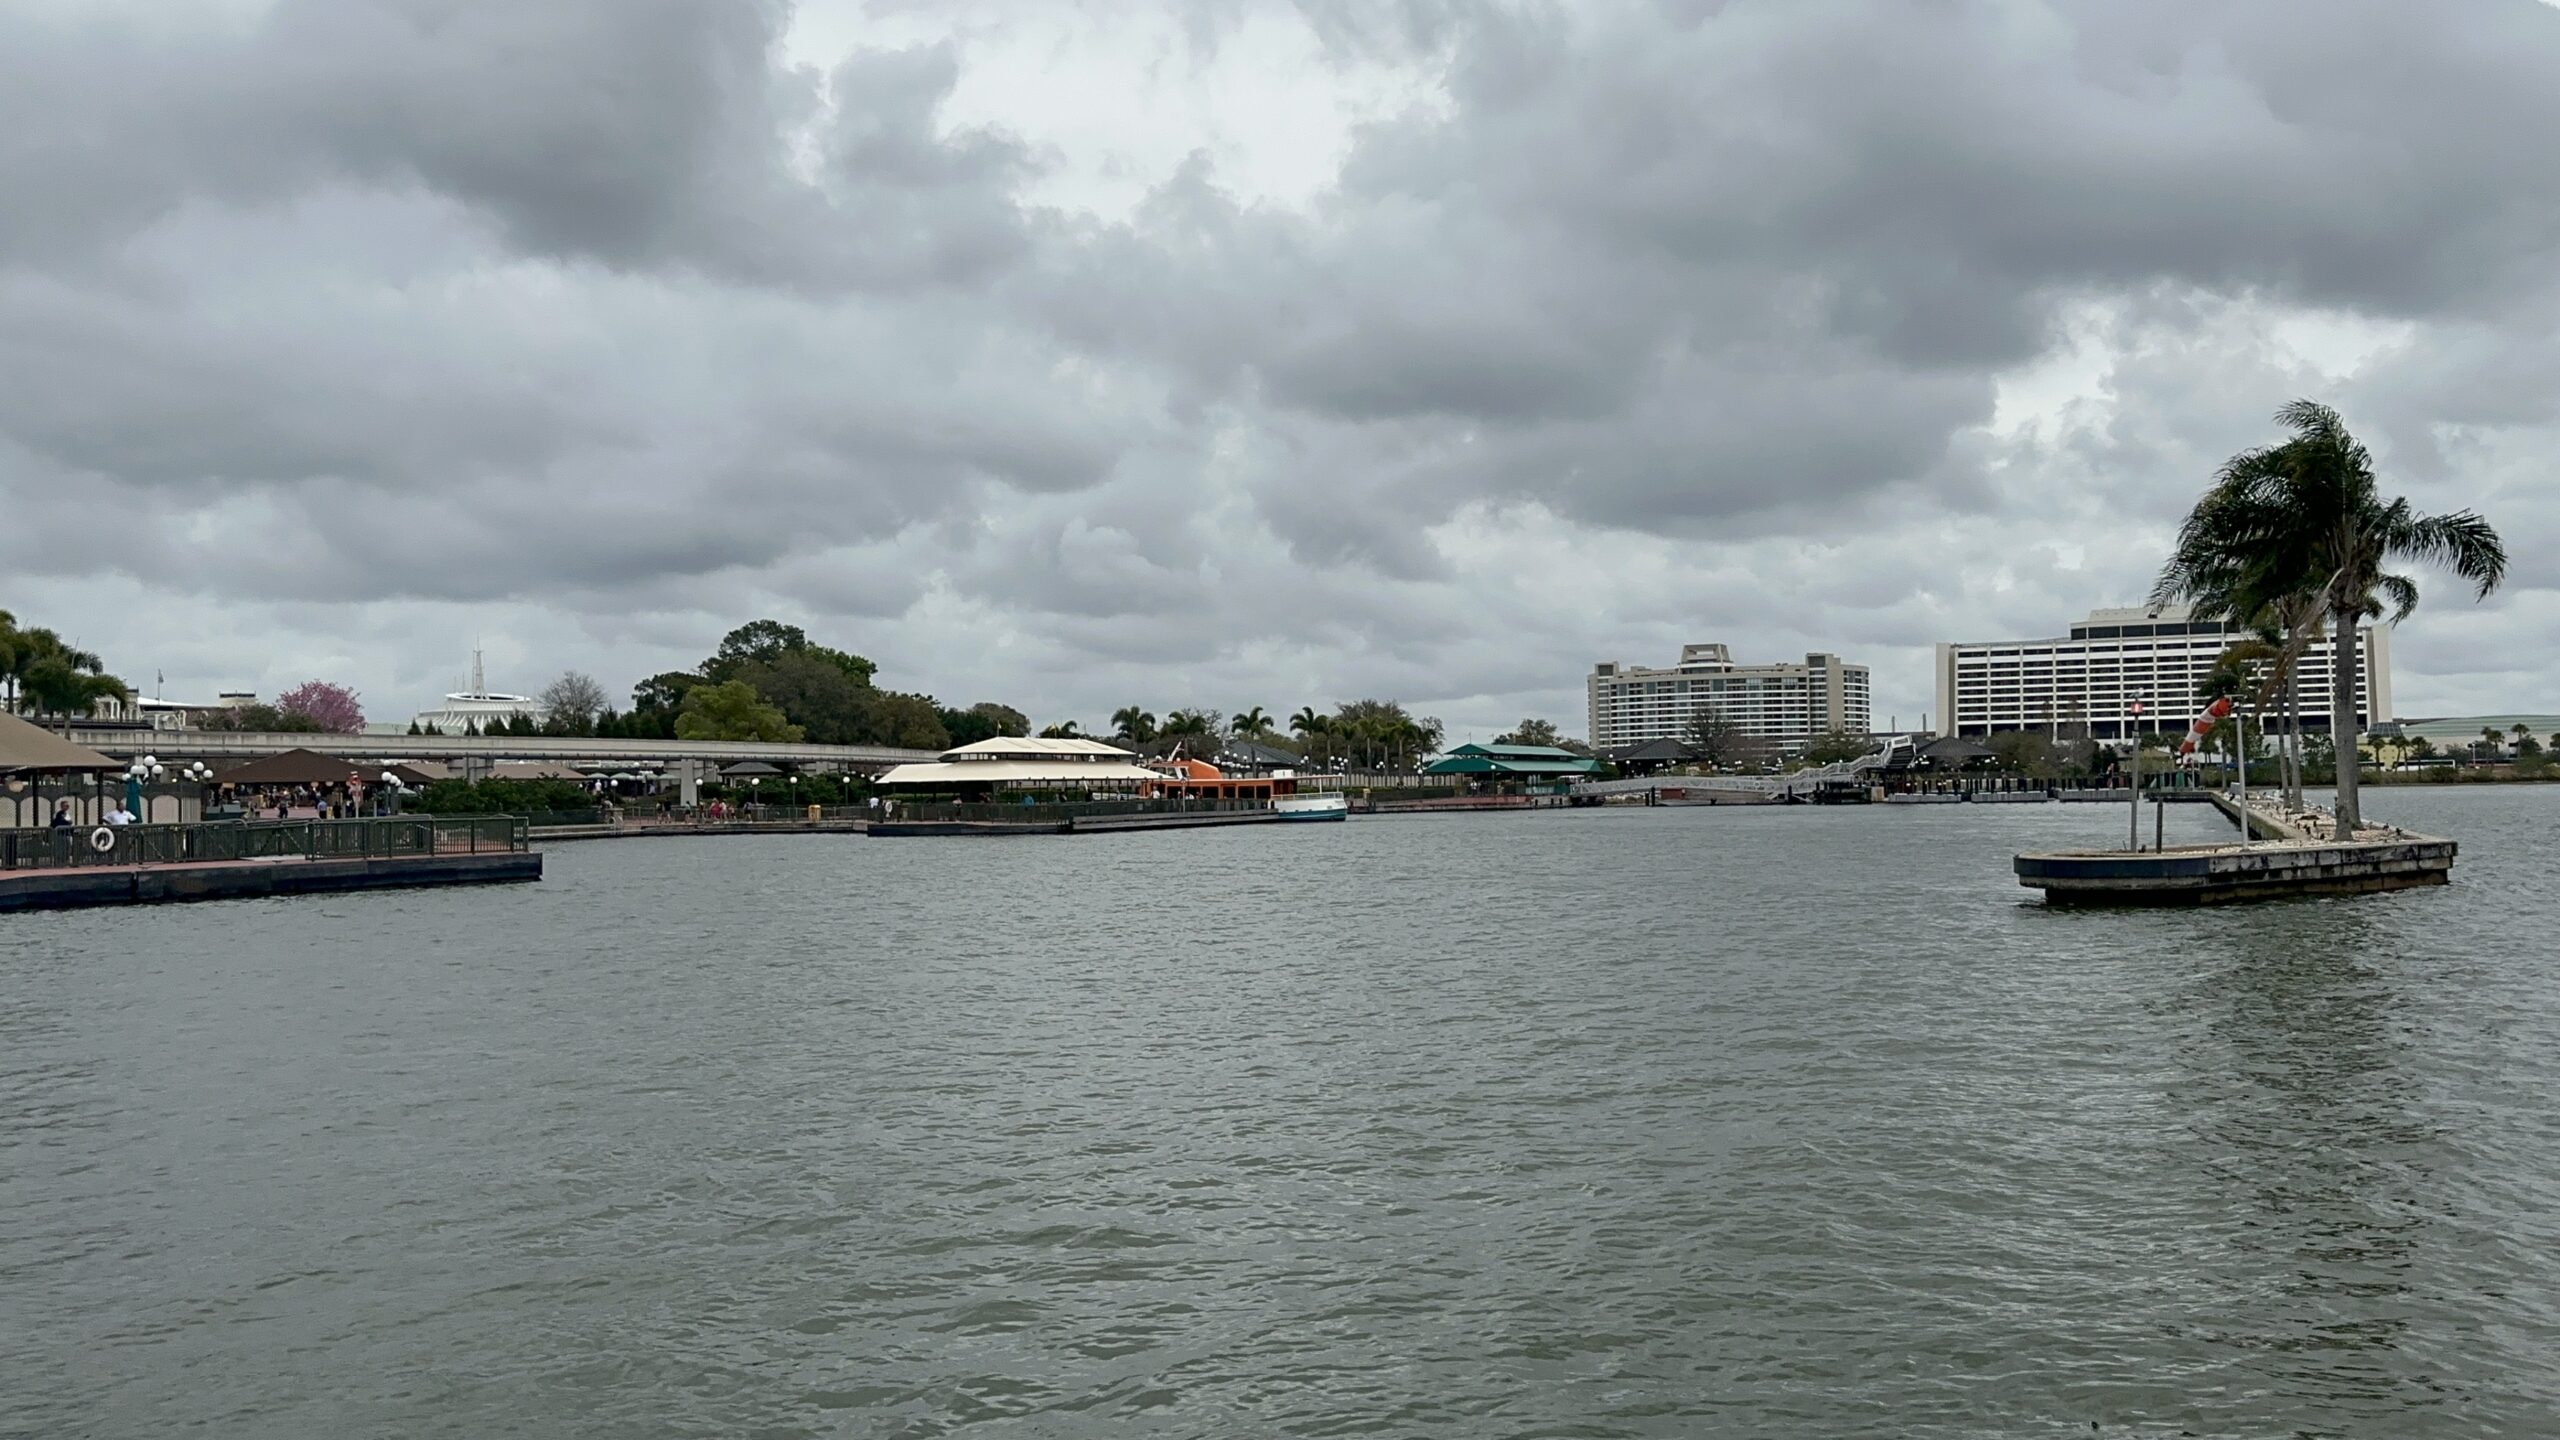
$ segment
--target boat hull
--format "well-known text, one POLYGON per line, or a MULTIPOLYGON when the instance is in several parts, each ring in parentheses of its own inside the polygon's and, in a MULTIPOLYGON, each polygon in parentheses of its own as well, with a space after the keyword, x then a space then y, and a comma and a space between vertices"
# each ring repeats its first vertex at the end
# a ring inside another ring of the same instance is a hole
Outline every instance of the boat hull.
POLYGON ((1325 822, 1346 820, 1349 814, 1348 797, 1339 794, 1281 796, 1272 802, 1271 811, 1275 819, 1286 822, 1325 822))

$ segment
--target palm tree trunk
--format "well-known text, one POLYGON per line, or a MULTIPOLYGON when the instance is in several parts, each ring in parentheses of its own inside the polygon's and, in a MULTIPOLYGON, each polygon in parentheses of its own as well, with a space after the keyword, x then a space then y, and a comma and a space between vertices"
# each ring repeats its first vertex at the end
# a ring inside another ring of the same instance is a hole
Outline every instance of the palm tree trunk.
POLYGON ((2301 664, 2296 664, 2284 677, 2284 803, 2301 811, 2301 664))
POLYGON ((2356 632, 2361 616, 2353 609, 2341 607, 2335 611, 2331 732, 2335 762, 2337 839, 2353 839, 2360 824, 2358 746, 2359 732, 2355 716, 2356 692, 2360 658, 2356 632))

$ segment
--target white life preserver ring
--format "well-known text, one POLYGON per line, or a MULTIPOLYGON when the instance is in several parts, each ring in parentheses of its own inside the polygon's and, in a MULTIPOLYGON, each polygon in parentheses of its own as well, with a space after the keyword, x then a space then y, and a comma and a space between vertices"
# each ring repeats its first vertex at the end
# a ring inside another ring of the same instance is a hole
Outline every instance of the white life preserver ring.
POLYGON ((116 843, 116 832, 110 827, 102 825, 93 829, 88 838, 91 848, 96 852, 102 854, 112 852, 116 843))

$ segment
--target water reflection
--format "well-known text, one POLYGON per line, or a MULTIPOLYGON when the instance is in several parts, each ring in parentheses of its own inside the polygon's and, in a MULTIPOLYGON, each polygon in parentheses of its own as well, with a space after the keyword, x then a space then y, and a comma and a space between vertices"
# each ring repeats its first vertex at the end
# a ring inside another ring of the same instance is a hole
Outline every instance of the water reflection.
POLYGON ((2201 957, 2180 1002, 2202 1027, 2187 1052, 2193 1069, 2176 1094, 2202 1154, 2195 1172, 2214 1181, 2205 1228, 2217 1244, 2229 1287, 2219 1316, 2206 1321, 2215 1342, 2234 1346, 2263 1381, 2306 1407, 2380 1416, 2447 1400, 2424 1358, 2398 1354, 2410 1340, 2429 1231, 2444 1203, 2431 1184, 2441 1129, 2424 1107, 2406 996, 2369 900, 2271 906, 2228 917, 2221 928, 2198 936, 2201 957))

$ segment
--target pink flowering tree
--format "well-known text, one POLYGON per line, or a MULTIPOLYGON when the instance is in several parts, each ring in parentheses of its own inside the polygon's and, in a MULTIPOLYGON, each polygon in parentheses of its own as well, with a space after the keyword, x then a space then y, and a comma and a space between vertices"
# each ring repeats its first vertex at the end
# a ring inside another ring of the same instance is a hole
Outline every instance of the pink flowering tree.
POLYGON ((277 709, 284 714, 301 716, 315 723, 321 731, 335 733, 355 733, 362 730, 365 720, 357 694, 348 688, 325 681, 313 680, 285 692, 277 699, 277 709))

